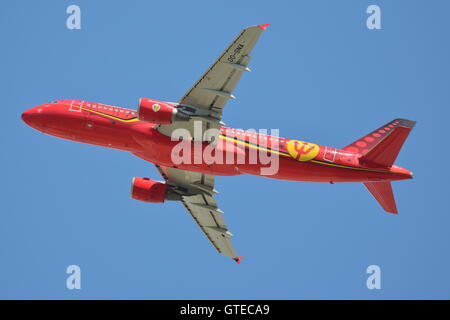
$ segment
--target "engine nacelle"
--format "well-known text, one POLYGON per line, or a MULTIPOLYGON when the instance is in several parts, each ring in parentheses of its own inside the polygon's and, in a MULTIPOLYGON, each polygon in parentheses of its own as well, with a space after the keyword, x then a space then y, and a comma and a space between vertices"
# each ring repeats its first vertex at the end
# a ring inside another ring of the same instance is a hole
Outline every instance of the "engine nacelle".
POLYGON ((190 117, 186 114, 177 109, 177 107, 172 104, 165 102, 155 100, 146 98, 141 98, 139 101, 138 112, 138 116, 140 120, 159 124, 170 124, 175 121, 188 121, 190 117))
POLYGON ((165 197, 167 189, 167 185, 165 183, 152 180, 148 178, 134 177, 132 183, 131 197, 136 200, 147 202, 161 203, 165 201, 165 197))
POLYGON ((166 200, 180 200, 181 196, 174 192, 172 190, 165 182, 161 182, 152 180, 148 178, 134 177, 132 181, 131 196, 133 199, 145 202, 160 203, 164 202, 166 200))

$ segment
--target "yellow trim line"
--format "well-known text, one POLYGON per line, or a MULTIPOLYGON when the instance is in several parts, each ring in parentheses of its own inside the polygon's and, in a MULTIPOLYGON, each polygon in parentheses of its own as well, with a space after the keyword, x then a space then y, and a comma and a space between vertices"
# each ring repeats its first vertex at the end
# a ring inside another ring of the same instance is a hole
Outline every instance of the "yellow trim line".
MULTIPOLYGON (((239 138, 231 138, 225 135, 221 135, 220 138, 228 141, 235 142, 242 145, 264 151, 274 153, 293 159, 291 155, 285 152, 270 149, 254 145, 249 143, 245 141, 239 140, 239 138)), ((330 163, 312 159, 306 162, 317 163, 315 164, 325 165, 343 168, 354 170, 375 172, 384 173, 391 173, 390 171, 361 168, 330 163)), ((124 119, 120 118, 107 114, 94 110, 88 109, 84 107, 81 107, 82 110, 104 116, 113 119, 123 122, 127 123, 141 121, 137 117, 129 119, 124 119)))
MULTIPOLYGON (((62 104, 71 107, 76 108, 80 108, 80 109, 85 111, 90 112, 107 117, 113 119, 123 122, 125 122, 127 123, 141 121, 136 117, 134 117, 129 119, 125 119, 121 118, 111 115, 98 111, 90 109, 88 109, 84 107, 76 106, 65 103, 60 103, 62 104)), ((113 108, 115 107, 110 107, 113 108)))
POLYGON ((124 119, 114 116, 97 111, 89 109, 82 107, 81 108, 81 109, 86 111, 94 113, 100 115, 117 120, 123 122, 128 122, 126 123, 132 122, 134 122, 141 121, 136 117, 128 119, 124 119))
MULTIPOLYGON (((285 156, 291 159, 294 159, 290 154, 280 151, 273 150, 258 146, 251 144, 248 143, 241 140, 237 140, 240 138, 231 138, 227 136, 221 135, 220 137, 225 140, 238 143, 239 144, 261 150, 285 156)), ((372 169, 355 167, 336 164, 332 163, 324 162, 317 160, 309 160, 309 162, 311 162, 322 165, 326 165, 331 166, 343 168, 354 170, 365 171, 384 173, 392 173, 389 171, 372 169)))

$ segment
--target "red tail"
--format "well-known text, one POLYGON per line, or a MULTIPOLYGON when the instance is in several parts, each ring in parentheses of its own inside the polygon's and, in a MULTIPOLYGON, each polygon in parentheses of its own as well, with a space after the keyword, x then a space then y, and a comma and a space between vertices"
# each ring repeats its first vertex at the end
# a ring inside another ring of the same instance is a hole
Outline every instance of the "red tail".
POLYGON ((392 166, 399 152, 410 132, 415 125, 414 121, 403 119, 395 119, 344 148, 346 150, 360 154, 360 162, 378 166, 387 167, 392 166))
POLYGON ((385 211, 396 214, 398 213, 395 200, 392 189, 391 182, 368 182, 364 184, 370 192, 379 203, 385 211))
MULTIPOLYGON (((344 149, 358 154, 360 163, 364 165, 389 168, 393 165, 398 154, 410 132, 415 125, 414 121, 403 119, 395 119, 344 148, 344 149)), ((363 183, 369 191, 379 203, 385 211, 396 214, 398 213, 390 181, 384 181, 382 182, 369 182, 363 183)))

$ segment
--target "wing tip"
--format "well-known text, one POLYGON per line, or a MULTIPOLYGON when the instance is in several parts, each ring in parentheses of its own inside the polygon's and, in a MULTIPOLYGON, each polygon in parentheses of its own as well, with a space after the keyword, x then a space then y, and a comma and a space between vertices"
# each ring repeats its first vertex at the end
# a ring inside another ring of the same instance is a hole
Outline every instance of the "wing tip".
POLYGON ((239 256, 232 259, 238 264, 240 264, 241 260, 241 259, 245 258, 243 256, 239 256))
POLYGON ((270 24, 262 24, 257 26, 263 30, 266 30, 269 25, 270 27, 270 24))

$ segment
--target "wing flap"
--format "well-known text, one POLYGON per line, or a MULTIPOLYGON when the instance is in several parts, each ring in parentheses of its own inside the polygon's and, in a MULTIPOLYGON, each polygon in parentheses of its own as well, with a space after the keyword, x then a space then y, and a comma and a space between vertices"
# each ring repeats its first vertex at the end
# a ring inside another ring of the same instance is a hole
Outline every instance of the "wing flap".
POLYGON ((252 26, 243 30, 207 70, 194 85, 180 100, 180 104, 189 105, 209 109, 213 108, 221 110, 231 97, 230 95, 234 89, 243 73, 250 70, 247 67, 250 60, 249 54, 252 50, 264 28, 257 26, 252 26), (221 92, 228 93, 228 95, 221 95, 216 92, 221 92), (207 94, 204 89, 211 90, 207 94))
POLYGON ((232 235, 228 230, 221 213, 217 209, 219 208, 215 207, 215 200, 213 204, 210 198, 208 199, 209 196, 203 194, 194 196, 184 197, 182 202, 197 224, 218 252, 235 259, 237 256, 231 243, 230 239, 232 235), (209 208, 203 205, 211 206, 209 208))
POLYGON ((175 129, 185 129, 190 133, 191 137, 195 137, 194 132, 194 121, 200 121, 202 133, 209 129, 219 129, 222 124, 220 122, 222 115, 223 108, 230 99, 235 99, 233 92, 243 73, 250 71, 248 67, 250 60, 250 53, 255 45, 266 25, 248 27, 241 31, 238 35, 218 58, 183 96, 179 101, 179 106, 198 109, 210 112, 214 112, 215 118, 195 117, 188 121, 184 122, 178 122, 158 126, 158 132, 170 137, 175 129))
POLYGON ((220 253, 235 260, 239 258, 236 253, 231 242, 232 235, 227 226, 223 217, 223 212, 218 208, 217 203, 214 197, 215 192, 214 187, 214 176, 205 174, 172 168, 156 165, 157 168, 168 184, 186 193, 182 197, 182 203, 197 224, 216 250, 220 253))

